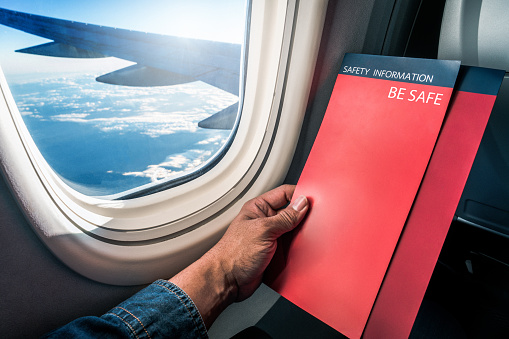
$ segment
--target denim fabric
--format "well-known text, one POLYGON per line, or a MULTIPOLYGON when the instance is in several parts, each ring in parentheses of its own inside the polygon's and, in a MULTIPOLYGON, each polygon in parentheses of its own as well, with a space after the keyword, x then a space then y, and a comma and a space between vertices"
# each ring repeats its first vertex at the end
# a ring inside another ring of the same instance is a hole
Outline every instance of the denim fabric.
POLYGON ((207 331, 200 314, 194 303, 185 292, 175 285, 165 280, 157 280, 152 284, 112 309, 101 317, 86 317, 80 318, 54 331, 47 334, 44 338, 128 338, 208 338, 207 331))

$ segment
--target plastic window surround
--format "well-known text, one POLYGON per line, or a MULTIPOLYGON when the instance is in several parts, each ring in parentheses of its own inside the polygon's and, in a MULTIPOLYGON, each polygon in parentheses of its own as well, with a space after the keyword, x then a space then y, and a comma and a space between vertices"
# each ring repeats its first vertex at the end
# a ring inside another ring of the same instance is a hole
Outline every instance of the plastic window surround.
POLYGON ((126 200, 103 200, 79 194, 61 181, 49 167, 38 151, 21 118, 4 77, 0 73, 0 155, 2 171, 21 207, 36 233, 57 257, 80 274, 100 282, 119 285, 145 284, 161 277, 170 277, 203 254, 219 239, 244 202, 280 184, 285 176, 293 156, 301 127, 315 65, 328 0, 312 1, 284 0, 254 0, 251 4, 251 19, 243 112, 236 136, 224 158, 212 169, 198 178, 177 187, 138 198, 126 200))

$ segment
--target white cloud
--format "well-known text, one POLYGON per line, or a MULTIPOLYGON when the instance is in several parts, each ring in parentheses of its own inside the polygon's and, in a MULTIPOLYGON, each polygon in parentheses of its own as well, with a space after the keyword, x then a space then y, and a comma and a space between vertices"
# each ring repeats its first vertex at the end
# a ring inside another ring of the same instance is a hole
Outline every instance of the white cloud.
POLYGON ((181 168, 190 161, 189 160, 186 156, 182 155, 184 154, 180 154, 178 155, 169 157, 168 160, 158 165, 159 166, 181 168))
POLYGON ((172 178, 197 169, 205 164, 227 140, 228 133, 218 131, 219 137, 211 131, 203 130, 198 127, 198 122, 238 101, 236 96, 201 82, 165 87, 140 88, 109 85, 90 81, 93 76, 76 76, 72 75, 67 77, 42 79, 39 83, 26 81, 22 86, 30 92, 15 96, 21 114, 28 119, 36 118, 47 121, 73 123, 69 128, 78 128, 82 125, 89 127, 85 133, 93 133, 94 129, 106 133, 112 133, 112 136, 139 133, 154 138, 175 133, 199 133, 187 138, 195 143, 186 145, 176 153, 165 157, 164 148, 157 151, 163 154, 154 163, 142 165, 138 168, 130 168, 124 172, 114 169, 115 165, 106 165, 112 169, 106 172, 144 178, 148 178, 143 182, 172 178), (206 140, 199 141, 199 136, 206 140))
POLYGON ((51 116, 52 121, 53 120, 60 121, 65 122, 63 121, 70 122, 81 122, 88 121, 84 119, 90 114, 84 113, 72 113, 70 114, 63 114, 51 116))
POLYGON ((132 176, 149 178, 152 182, 154 182, 158 180, 165 179, 173 176, 178 172, 175 172, 169 169, 164 168, 154 165, 150 165, 145 171, 139 172, 127 172, 122 174, 125 176, 132 176))
POLYGON ((223 138, 224 137, 218 135, 202 141, 198 142, 199 145, 203 145, 214 144, 216 145, 224 143, 227 140, 223 138))
POLYGON ((120 131, 118 132, 123 131, 130 126, 123 124, 125 125, 117 125, 111 126, 101 127, 101 129, 103 132, 120 131))
MULTIPOLYGON (((182 131, 196 132, 198 122, 236 102, 238 97, 201 82, 197 82, 173 86, 151 87, 140 87, 114 86, 90 81, 91 75, 71 76, 38 80, 52 88, 45 91, 36 91, 18 96, 18 105, 23 115, 29 115, 39 108, 38 114, 42 116, 42 105, 46 106, 44 112, 56 112, 57 114, 45 117, 57 121, 62 121, 89 124, 105 132, 115 132, 128 131, 148 135, 154 138, 182 131)), ((209 143, 216 142, 210 139, 209 143)))
POLYGON ((125 176, 132 176, 149 178, 152 182, 163 179, 167 179, 178 176, 196 169, 200 166, 204 165, 212 156, 214 152, 207 150, 193 149, 183 153, 167 157, 164 162, 154 165, 150 165, 143 171, 135 171, 122 173, 125 176))

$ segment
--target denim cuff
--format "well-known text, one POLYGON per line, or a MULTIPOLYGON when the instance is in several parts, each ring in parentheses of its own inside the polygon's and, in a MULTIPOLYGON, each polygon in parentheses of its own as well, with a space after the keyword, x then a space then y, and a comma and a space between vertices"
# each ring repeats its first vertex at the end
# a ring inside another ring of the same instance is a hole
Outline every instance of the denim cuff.
POLYGON ((106 320, 109 318, 124 325, 133 338, 153 338, 160 337, 183 338, 208 338, 207 330, 200 314, 194 303, 191 299, 182 289, 166 280, 158 280, 108 312, 101 317, 106 320))

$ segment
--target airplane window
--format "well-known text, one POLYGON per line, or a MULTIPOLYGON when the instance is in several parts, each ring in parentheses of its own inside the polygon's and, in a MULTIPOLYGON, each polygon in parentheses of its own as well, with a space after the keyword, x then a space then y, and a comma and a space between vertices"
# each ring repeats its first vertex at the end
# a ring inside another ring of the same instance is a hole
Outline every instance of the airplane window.
POLYGON ((17 1, 0 7, 0 63, 23 120, 42 155, 55 172, 70 186, 81 193, 93 196, 124 197, 134 192, 198 175, 214 164, 226 151, 234 133, 241 94, 241 60, 245 31, 245 1, 239 0, 125 1, 77 1, 17 1))
POLYGON ((251 1, 242 0, 126 1, 0 0, 0 169, 31 226, 48 248, 69 267, 90 278, 108 284, 145 284, 161 276, 170 276, 199 257, 219 239, 244 202, 280 184, 285 177, 292 160, 307 106, 328 1, 269 0, 251 1))

